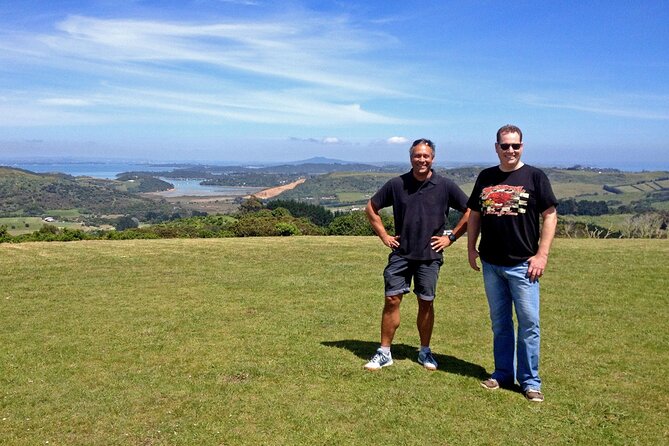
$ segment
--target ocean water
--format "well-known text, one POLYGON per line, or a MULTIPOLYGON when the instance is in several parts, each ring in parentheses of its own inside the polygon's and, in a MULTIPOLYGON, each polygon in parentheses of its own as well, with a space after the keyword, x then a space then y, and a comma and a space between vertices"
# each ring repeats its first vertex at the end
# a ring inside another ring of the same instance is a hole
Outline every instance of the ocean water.
POLYGON ((199 184, 202 180, 193 179, 183 180, 177 180, 165 178, 159 178, 174 185, 174 189, 156 193, 164 197, 193 196, 244 196, 258 192, 264 188, 246 187, 212 186, 199 184))
MULTIPOLYGON (((124 172, 137 171, 154 172, 173 171, 173 167, 162 166, 146 163, 88 163, 84 162, 56 163, 41 162, 37 163, 11 162, 4 163, 0 160, 0 165, 28 170, 37 173, 62 173, 74 176, 86 176, 104 179, 116 179, 117 175, 124 172)), ((199 184, 200 180, 177 180, 160 178, 174 185, 174 190, 160 192, 160 195, 167 197, 190 196, 242 196, 257 192, 263 188, 253 188, 218 186, 204 186, 199 184)))
POLYGON ((169 171, 173 170, 172 168, 150 164, 130 163, 90 163, 82 162, 60 163, 43 162, 37 163, 10 162, 5 164, 0 162, 0 164, 23 169, 38 173, 63 173, 75 176, 87 176, 104 179, 115 179, 118 174, 131 171, 145 171, 150 172, 169 171))
MULTIPOLYGON (((38 162, 4 161, 0 159, 0 165, 24 169, 38 173, 58 172, 76 176, 87 176, 105 179, 115 179, 118 174, 131 171, 160 172, 165 171, 172 171, 174 167, 149 163, 127 162, 79 162, 75 161, 65 162, 38 162)), ((171 183, 176 187, 170 191, 161 192, 161 195, 168 197, 187 196, 232 196, 247 195, 261 190, 261 188, 247 188, 220 186, 203 186, 199 184, 200 180, 165 180, 171 183)), ((629 171, 658 170, 669 170, 669 166, 665 166, 666 162, 659 162, 655 166, 637 165, 627 165, 622 168, 617 166, 620 170, 629 171)))

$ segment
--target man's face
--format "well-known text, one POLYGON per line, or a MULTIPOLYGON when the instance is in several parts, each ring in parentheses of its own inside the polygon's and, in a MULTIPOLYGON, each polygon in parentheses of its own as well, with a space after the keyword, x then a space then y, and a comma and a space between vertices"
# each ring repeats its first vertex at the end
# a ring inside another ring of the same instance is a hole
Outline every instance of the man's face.
POLYGON ((432 164, 434 156, 432 149, 426 144, 419 144, 413 148, 411 155, 411 163, 414 174, 419 176, 423 176, 430 173, 432 164))
POLYGON ((520 159, 523 152, 523 145, 519 134, 514 132, 512 133, 503 133, 500 138, 499 142, 495 144, 496 152, 499 158, 502 169, 506 171, 512 171, 519 167, 520 159), (515 148, 508 145, 515 145, 515 148), (504 148, 508 148, 505 151, 504 148))

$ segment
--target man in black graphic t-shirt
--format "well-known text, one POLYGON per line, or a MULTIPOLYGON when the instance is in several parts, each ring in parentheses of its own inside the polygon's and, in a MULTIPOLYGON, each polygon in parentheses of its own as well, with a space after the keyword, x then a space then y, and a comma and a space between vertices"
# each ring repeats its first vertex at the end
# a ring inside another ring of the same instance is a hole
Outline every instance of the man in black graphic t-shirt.
POLYGON ((557 222, 556 200, 547 177, 541 170, 520 161, 523 152, 522 133, 517 126, 508 125, 498 129, 495 147, 501 164, 481 171, 467 204, 471 210, 468 223, 468 256, 471 267, 479 272, 476 259, 480 256, 483 269, 484 284, 492 323, 495 370, 490 378, 480 384, 485 388, 492 390, 518 382, 528 400, 538 402, 544 399, 538 372, 540 343, 539 306, 539 279, 544 273, 557 222), (517 352, 512 314, 514 306, 518 322, 517 352), (476 243, 480 235, 481 239, 477 250, 476 243))

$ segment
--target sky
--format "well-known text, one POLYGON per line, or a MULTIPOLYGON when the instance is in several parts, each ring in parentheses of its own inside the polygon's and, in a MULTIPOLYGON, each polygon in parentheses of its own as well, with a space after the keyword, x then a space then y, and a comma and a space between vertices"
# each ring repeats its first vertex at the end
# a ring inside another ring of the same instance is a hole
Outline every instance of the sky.
POLYGON ((247 163, 291 161, 317 156, 361 162, 407 161, 412 140, 428 137, 437 144, 435 165, 495 163, 494 138, 498 127, 511 122, 524 130, 524 162, 545 166, 589 166, 669 170, 669 0, 619 1, 424 1, 116 0, 0 0, 0 159, 89 159, 247 163))

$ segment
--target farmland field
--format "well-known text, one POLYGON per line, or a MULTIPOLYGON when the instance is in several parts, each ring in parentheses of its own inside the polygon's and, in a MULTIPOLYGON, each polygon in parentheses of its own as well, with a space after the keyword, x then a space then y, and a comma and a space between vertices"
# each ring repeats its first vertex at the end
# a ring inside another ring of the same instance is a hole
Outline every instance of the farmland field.
POLYGON ((374 237, 292 237, 1 244, 0 251, 0 443, 14 445, 83 445, 430 444, 655 445, 669 442, 666 419, 669 391, 663 384, 669 359, 667 322, 669 274, 669 240, 556 240, 542 287, 542 372, 546 402, 530 403, 514 390, 484 391, 477 383, 492 371, 491 335, 481 277, 467 266, 465 243, 457 243, 449 250, 439 281, 433 349, 441 368, 430 373, 417 364, 416 300, 408 295, 402 307, 403 322, 392 348, 396 364, 373 374, 361 368, 378 344, 386 248, 374 237))
POLYGON ((46 224, 48 224, 59 227, 75 229, 83 229, 82 224, 74 222, 58 221, 50 223, 45 223, 41 217, 0 217, 0 226, 5 226, 11 235, 17 235, 31 233, 39 230, 46 224))

